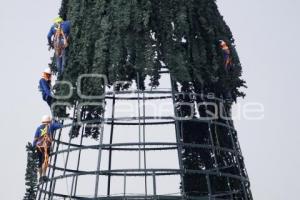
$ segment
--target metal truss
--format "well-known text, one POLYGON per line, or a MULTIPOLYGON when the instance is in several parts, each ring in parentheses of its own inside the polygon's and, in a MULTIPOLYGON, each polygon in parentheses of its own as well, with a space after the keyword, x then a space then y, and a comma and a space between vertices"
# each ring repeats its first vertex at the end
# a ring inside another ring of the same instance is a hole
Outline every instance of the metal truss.
MULTIPOLYGON (((228 120, 191 118, 180 117, 179 110, 174 106, 173 113, 168 116, 151 116, 146 113, 145 105, 147 101, 156 101, 167 100, 176 105, 176 99, 181 95, 188 95, 192 98, 199 95, 202 102, 216 102, 222 106, 225 101, 210 94, 205 95, 192 93, 175 92, 174 87, 168 89, 147 89, 143 91, 138 89, 123 91, 107 91, 105 101, 110 101, 110 112, 104 114, 101 120, 90 121, 81 121, 81 133, 77 139, 77 143, 72 141, 75 139, 63 140, 61 135, 66 134, 67 128, 75 124, 65 122, 65 128, 56 132, 50 157, 50 164, 48 172, 49 181, 39 185, 37 199, 41 200, 70 199, 141 199, 199 199, 216 200, 220 199, 245 200, 251 200, 250 184, 248 178, 239 144, 237 139, 237 135, 230 117, 230 111, 224 106, 219 107, 229 118, 228 120), (178 165, 173 168, 159 168, 147 167, 147 155, 152 152, 169 152, 177 153, 178 165), (170 126, 175 138, 174 142, 147 142, 145 130, 150 126, 155 126, 170 126), (115 152, 134 152, 138 154, 138 166, 134 168, 113 168, 113 161, 115 152), (168 177, 175 176, 179 177, 178 191, 173 194, 159 194, 158 187, 160 177, 168 177), (138 116, 117 117, 116 103, 123 101, 130 101, 138 105, 138 116), (115 142, 117 135, 117 127, 125 128, 130 126, 135 127, 138 134, 137 142, 115 142), (84 135, 84 131, 87 125, 95 123, 101 128, 100 139, 94 144, 83 144, 87 139, 84 135), (144 194, 134 194, 126 192, 127 178, 144 177, 144 194), (86 170, 81 168, 82 162, 81 156, 87 151, 97 152, 95 159, 97 164, 93 170, 86 170), (82 195, 78 193, 80 178, 85 176, 94 177, 87 187, 95 188, 93 193, 82 195), (187 128, 192 126, 200 129, 192 131, 197 132, 204 142, 187 140, 188 133, 187 128), (112 194, 112 180, 115 176, 124 179, 118 183, 123 189, 122 194, 112 194), (186 161, 187 157, 197 155, 202 166, 190 168, 186 161), (58 182, 68 180, 68 190, 61 191, 56 187, 58 182), (198 181, 204 188, 190 188, 189 183, 193 179, 198 181), (99 194, 99 186, 104 179, 106 187, 101 189, 106 191, 104 195, 99 194), (57 161, 63 157, 63 166, 58 166, 57 161), (107 154, 107 159, 103 161, 103 154, 107 154), (73 164, 70 163, 71 154, 73 158, 73 164), (107 167, 101 167, 104 161, 107 167), (109 139, 105 142, 104 137, 109 139), (221 188, 220 183, 224 184, 221 188)), ((170 86, 173 81, 170 77, 170 86)), ((169 75, 166 71, 161 73, 169 75)))

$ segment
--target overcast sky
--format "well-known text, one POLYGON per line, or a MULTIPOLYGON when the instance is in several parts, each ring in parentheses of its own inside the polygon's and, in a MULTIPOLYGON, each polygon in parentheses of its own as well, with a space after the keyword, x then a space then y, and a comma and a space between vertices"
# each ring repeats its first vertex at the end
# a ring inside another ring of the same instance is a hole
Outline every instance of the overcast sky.
MULTIPOLYGON (((300 139, 298 126, 299 122, 299 110, 298 102, 300 102, 299 88, 299 63, 300 29, 299 25, 300 13, 300 2, 296 0, 217 0, 220 10, 235 36, 237 48, 243 67, 243 78, 248 82, 247 97, 239 102, 242 106, 249 102, 263 103, 265 110, 264 119, 259 121, 239 120, 235 122, 251 184, 254 200, 276 200, 297 199, 300 186, 299 182, 300 176, 298 172, 300 166, 299 153, 300 139)), ((1 129, 0 152, 1 159, 0 172, 0 193, 1 199, 9 200, 21 199, 25 193, 24 178, 26 163, 25 144, 32 139, 34 131, 39 122, 42 115, 48 112, 47 106, 41 99, 37 85, 41 72, 47 65, 51 54, 47 51, 46 40, 46 35, 53 19, 57 14, 60 4, 59 0, 38 1, 34 0, 21 1, 15 0, 0 0, 0 75, 1 102, 0 117, 1 129)))

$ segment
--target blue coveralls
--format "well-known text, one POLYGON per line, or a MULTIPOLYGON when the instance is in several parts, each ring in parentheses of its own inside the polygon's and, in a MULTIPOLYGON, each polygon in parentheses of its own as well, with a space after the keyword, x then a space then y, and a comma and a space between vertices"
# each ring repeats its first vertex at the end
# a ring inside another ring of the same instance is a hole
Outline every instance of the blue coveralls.
MULTIPOLYGON (((58 75, 61 75, 63 73, 65 64, 66 64, 66 51, 64 48, 62 51, 62 55, 60 56, 56 56, 56 65, 58 73, 58 75)), ((70 21, 65 21, 60 24, 62 25, 60 25, 67 39, 69 37, 71 28, 71 24, 70 21)), ((50 45, 52 41, 52 37, 55 35, 56 31, 55 25, 53 25, 50 30, 47 37, 48 41, 49 46, 50 45)), ((58 41, 64 43, 63 39, 62 41, 58 41)))
MULTIPOLYGON (((36 130, 33 143, 33 147, 35 148, 40 145, 42 145, 43 140, 42 136, 44 135, 42 134, 48 134, 48 135, 52 140, 55 130, 59 129, 63 127, 63 125, 59 123, 55 123, 55 122, 48 125, 43 124, 39 126, 36 130)), ((38 156, 39 162, 38 167, 41 168, 44 162, 44 153, 45 153, 43 148, 37 148, 38 150, 38 156)), ((47 150, 48 154, 50 152, 50 148, 51 144, 49 144, 48 148, 47 146, 47 150)))
POLYGON ((45 80, 47 79, 42 78, 41 80, 40 78, 39 84, 40 92, 41 90, 43 100, 46 101, 50 108, 51 108, 51 105, 53 101, 53 98, 51 94, 51 90, 50 81, 45 80))

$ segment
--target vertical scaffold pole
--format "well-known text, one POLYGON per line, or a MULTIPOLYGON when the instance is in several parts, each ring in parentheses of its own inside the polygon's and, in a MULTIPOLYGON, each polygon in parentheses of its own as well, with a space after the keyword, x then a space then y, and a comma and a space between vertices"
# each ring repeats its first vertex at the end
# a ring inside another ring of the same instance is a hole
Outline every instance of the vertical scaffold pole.
MULTIPOLYGON (((108 169, 110 172, 112 165, 112 148, 111 146, 113 142, 114 128, 114 123, 115 109, 115 105, 116 101, 115 97, 115 93, 113 94, 112 109, 112 116, 111 114, 112 119, 111 124, 110 137, 110 141, 109 154, 108 169)), ((111 184, 111 176, 112 175, 108 174, 108 179, 107 192, 107 196, 110 196, 111 184)))
POLYGON ((95 187, 95 191, 94 198, 97 198, 98 196, 99 181, 100 171, 101 162, 102 154, 103 137, 104 131, 104 126, 105 120, 104 118, 105 108, 104 108, 102 121, 101 122, 100 134, 99 145, 98 156, 97 165, 96 176, 95 187))
POLYGON ((175 93, 174 86, 175 88, 175 83, 172 78, 171 73, 170 75, 170 79, 171 87, 172 97, 174 112, 175 128, 176 136, 176 140, 178 152, 178 159, 180 171, 180 176, 182 187, 182 199, 186 198, 185 197, 184 180, 184 169, 182 155, 182 141, 180 129, 180 124, 178 120, 177 110, 176 107, 175 93))

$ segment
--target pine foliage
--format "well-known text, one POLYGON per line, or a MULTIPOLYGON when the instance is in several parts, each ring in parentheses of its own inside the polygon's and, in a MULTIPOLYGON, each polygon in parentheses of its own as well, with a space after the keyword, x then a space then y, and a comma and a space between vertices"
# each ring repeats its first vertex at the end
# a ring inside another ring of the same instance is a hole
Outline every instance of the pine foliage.
POLYGON ((25 177, 26 192, 24 198, 22 199, 27 200, 34 200, 36 199, 37 187, 37 164, 38 160, 37 155, 34 148, 31 143, 28 143, 26 147, 27 155, 27 165, 25 177))
MULTIPOLYGON (((68 61, 63 79, 72 82, 75 86, 79 74, 105 74, 108 78, 108 82, 110 86, 116 81, 129 81, 129 85, 123 84, 120 89, 125 89, 137 78, 137 72, 140 76, 140 88, 145 89, 144 80, 147 75, 151 77, 150 85, 154 87, 159 85, 159 71, 163 66, 168 66, 175 81, 181 84, 192 82, 201 87, 221 95, 225 89, 231 91, 234 99, 244 95, 238 88, 245 86, 245 82, 240 78, 242 70, 240 62, 235 50, 234 40, 231 31, 224 21, 217 8, 215 1, 211 0, 96 0, 63 0, 59 15, 72 22, 71 40, 68 55, 68 61), (230 73, 225 73, 223 55, 217 43, 221 39, 226 41, 230 47, 233 59, 233 66, 230 73)), ((99 90, 100 81, 83 84, 83 90, 90 94, 99 90)), ((80 100, 76 93, 70 101, 72 102, 80 100)))
MULTIPOLYGON (((77 78, 83 74, 105 74, 108 79, 108 86, 112 86, 117 81, 127 81, 127 84, 120 84, 117 88, 121 90, 126 89, 135 81, 139 82, 140 90, 145 88, 145 79, 148 75, 151 81, 150 86, 155 87, 159 86, 160 70, 167 66, 172 76, 174 89, 179 92, 203 94, 213 93, 218 97, 224 97, 229 91, 233 100, 246 95, 239 90, 245 86, 245 81, 241 79, 242 69, 238 55, 236 51, 233 36, 218 10, 215 0, 62 0, 60 14, 65 20, 70 20, 72 25, 70 43, 63 80, 69 81, 77 88, 77 78), (219 46, 219 40, 223 40, 229 45, 233 64, 229 71, 225 71, 223 53, 219 46)), ((192 121, 187 121, 180 124, 183 134, 184 143, 211 145, 218 142, 219 146, 232 149, 232 145, 237 144, 237 137, 235 132, 231 133, 235 138, 235 142, 229 141, 230 135, 227 130, 217 127, 210 127, 206 124, 196 123, 192 121), (211 130, 222 134, 214 135, 212 139, 207 131, 211 130)), ((240 176, 236 162, 238 158, 243 166, 242 157, 235 158, 233 154, 221 152, 213 152, 197 148, 185 148, 183 154, 183 161, 185 169, 196 170, 204 170, 214 168, 211 154, 217 157, 219 166, 233 166, 227 173, 240 176)), ((202 175, 191 175, 185 174, 183 187, 189 196, 197 196, 208 195, 208 187, 206 183, 206 177, 202 175)), ((217 176, 212 176, 211 181, 213 193, 231 190, 241 190, 241 182, 233 179, 229 181, 217 176)), ((102 93, 105 89, 102 81, 96 79, 90 80, 83 79, 81 86, 86 95, 97 95, 102 93)), ((85 120, 98 120, 99 124, 104 109, 100 106, 87 106, 80 112, 84 112, 85 120)), ((200 97, 193 97, 186 95, 176 96, 176 102, 193 103, 200 103, 204 100, 200 97)), ((195 118, 195 109, 182 105, 177 107, 180 117, 191 116, 195 118)), ((99 135, 99 128, 95 127, 85 128, 85 135, 97 139, 99 135)), ((85 101, 75 93, 69 101, 74 104, 85 101)), ((198 112, 202 116, 206 114, 207 108, 198 108, 198 112)), ((67 94, 69 91, 61 86, 58 90, 61 94, 67 94)), ((77 136, 80 127, 76 127, 72 135, 77 136)), ((237 195, 235 199, 244 199, 237 195)))

